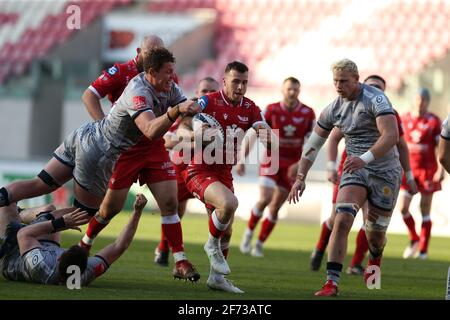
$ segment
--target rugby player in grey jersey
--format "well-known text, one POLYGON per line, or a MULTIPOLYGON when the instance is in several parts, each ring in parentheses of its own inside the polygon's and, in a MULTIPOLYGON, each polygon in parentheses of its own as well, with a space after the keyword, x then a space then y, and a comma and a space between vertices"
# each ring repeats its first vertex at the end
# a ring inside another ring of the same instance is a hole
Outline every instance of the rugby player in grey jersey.
POLYGON ((297 203, 305 188, 306 176, 314 161, 319 150, 326 140, 333 127, 338 127, 344 135, 348 157, 344 165, 344 169, 337 198, 335 222, 330 240, 327 267, 327 281, 320 291, 316 292, 316 296, 336 296, 338 292, 338 284, 347 248, 348 236, 356 214, 365 201, 369 201, 368 217, 366 223, 366 234, 369 245, 370 255, 365 279, 371 279, 369 271, 375 269, 374 265, 380 267, 381 257, 386 241, 385 235, 396 202, 401 181, 402 171, 396 147, 399 137, 397 122, 390 102, 380 90, 358 82, 359 76, 356 64, 347 59, 336 62, 332 67, 334 84, 339 97, 324 109, 304 150, 300 160, 297 178, 288 198, 289 202, 297 203))
MULTIPOLYGON (((161 138, 168 130, 179 115, 186 114, 192 115, 200 111, 199 105, 191 101, 187 101, 180 88, 173 82, 175 61, 172 53, 164 48, 153 48, 144 57, 144 71, 132 79, 107 116, 100 121, 87 123, 71 133, 55 151, 52 158, 36 178, 22 181, 18 181, 0 189, 0 207, 28 198, 34 197, 52 192, 74 177, 74 206, 83 209, 93 216, 97 211, 106 193, 108 182, 120 153, 130 148, 144 135, 151 140, 161 138)), ((188 262, 181 244, 175 258, 176 262, 188 262)), ((195 281, 199 278, 198 272, 194 272, 193 276, 183 277, 195 281)), ((181 223, 177 231, 182 240, 181 223)))
POLYGON ((447 118, 443 123, 442 125, 441 138, 439 142, 438 153, 438 155, 439 161, 444 168, 449 174, 450 172, 450 113, 447 118))
POLYGON ((84 287, 106 272, 111 264, 117 260, 126 250, 131 243, 136 232, 141 215, 147 201, 144 195, 138 193, 134 205, 134 211, 129 221, 115 242, 102 249, 94 257, 89 257, 86 250, 76 245, 64 250, 59 245, 61 231, 67 229, 78 229, 79 225, 85 224, 90 218, 87 212, 70 208, 37 214, 28 226, 23 226, 20 222, 24 220, 19 214, 14 204, 0 208, 0 237, 4 238, 4 242, 1 247, 0 262, 0 270, 5 278, 12 281, 21 281, 57 285, 66 285, 68 277, 74 272, 69 267, 78 266, 80 273, 80 285, 84 287))

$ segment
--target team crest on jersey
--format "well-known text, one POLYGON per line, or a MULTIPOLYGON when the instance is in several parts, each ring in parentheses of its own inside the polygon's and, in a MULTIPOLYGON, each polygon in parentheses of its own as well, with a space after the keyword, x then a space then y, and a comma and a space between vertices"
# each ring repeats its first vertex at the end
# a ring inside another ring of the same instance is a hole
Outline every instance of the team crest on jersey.
POLYGON ((244 105, 245 108, 250 108, 251 107, 251 103, 249 101, 245 101, 243 105, 244 105))
POLYGON ((309 110, 306 108, 302 108, 301 111, 301 113, 305 114, 309 113, 309 110))
POLYGON ((109 68, 107 71, 108 74, 113 75, 117 73, 118 69, 116 66, 112 66, 114 67, 109 68))
POLYGON ((296 124, 302 123, 304 120, 304 118, 293 117, 293 122, 296 124))
POLYGON ((133 98, 133 108, 134 110, 138 110, 142 109, 146 107, 146 98, 143 96, 136 96, 134 97, 133 98))

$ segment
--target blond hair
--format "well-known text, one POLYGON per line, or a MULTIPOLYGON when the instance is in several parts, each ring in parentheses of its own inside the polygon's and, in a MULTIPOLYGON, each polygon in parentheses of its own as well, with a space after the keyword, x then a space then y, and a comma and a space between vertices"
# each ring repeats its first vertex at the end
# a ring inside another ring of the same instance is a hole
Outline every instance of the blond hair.
POLYGON ((333 63, 331 68, 334 74, 335 71, 346 71, 354 74, 355 75, 359 76, 358 69, 357 65, 352 61, 348 59, 343 59, 333 63))

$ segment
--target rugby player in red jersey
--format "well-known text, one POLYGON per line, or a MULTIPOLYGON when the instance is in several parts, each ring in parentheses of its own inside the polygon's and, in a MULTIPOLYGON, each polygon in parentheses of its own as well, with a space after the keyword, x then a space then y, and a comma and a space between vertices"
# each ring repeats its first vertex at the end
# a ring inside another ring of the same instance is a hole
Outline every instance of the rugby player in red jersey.
MULTIPOLYGON (((266 160, 260 167, 260 197, 251 211, 249 221, 241 242, 240 251, 245 254, 251 253, 254 257, 263 257, 263 244, 268 238, 276 224, 279 210, 287 198, 295 180, 297 169, 297 163, 301 156, 303 144, 313 129, 315 122, 315 114, 313 109, 302 103, 298 98, 301 87, 300 81, 292 76, 283 81, 282 88, 283 101, 269 104, 265 110, 264 117, 272 130, 278 130, 279 140, 279 169, 277 173, 273 174, 267 172, 270 168, 270 163, 266 160), (268 205, 269 215, 263 220, 261 229, 255 246, 252 250, 251 243, 254 230, 264 211, 268 205)), ((245 174, 245 164, 241 163, 237 165, 237 173, 241 175, 245 174)))
POLYGON ((403 180, 402 187, 404 191, 401 200, 401 211, 409 232, 410 243, 406 248, 403 254, 403 258, 407 259, 412 257, 426 260, 432 225, 430 214, 434 192, 441 190, 441 182, 444 177, 444 170, 438 163, 436 157, 436 152, 441 131, 441 121, 438 116, 428 111, 430 103, 430 94, 427 89, 421 88, 415 97, 413 110, 402 116, 402 120, 405 132, 405 138, 408 144, 411 164, 413 176, 417 183, 419 191, 421 195, 420 204, 420 209, 422 216, 422 223, 420 237, 415 230, 415 222, 409 210, 412 198, 409 188, 403 180))

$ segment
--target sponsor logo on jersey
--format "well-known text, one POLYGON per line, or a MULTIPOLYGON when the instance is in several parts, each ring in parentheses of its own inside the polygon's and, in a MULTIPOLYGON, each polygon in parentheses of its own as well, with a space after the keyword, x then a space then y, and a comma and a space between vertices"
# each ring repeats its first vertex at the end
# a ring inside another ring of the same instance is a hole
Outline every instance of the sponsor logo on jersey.
POLYGON ((244 103, 244 107, 246 108, 250 108, 251 107, 251 103, 249 101, 245 101, 244 103))
POLYGON ((302 108, 301 111, 301 113, 305 114, 309 113, 309 109, 307 108, 302 108))
POLYGON ((117 73, 118 69, 116 66, 112 66, 114 67, 109 68, 107 71, 108 74, 113 75, 117 73))
POLYGON ((248 117, 244 116, 237 115, 238 118, 240 122, 247 123, 248 123, 249 119, 248 117))
POLYGON ((136 110, 140 110, 145 108, 146 106, 146 98, 143 96, 136 96, 134 97, 133 98, 133 109, 136 110))

